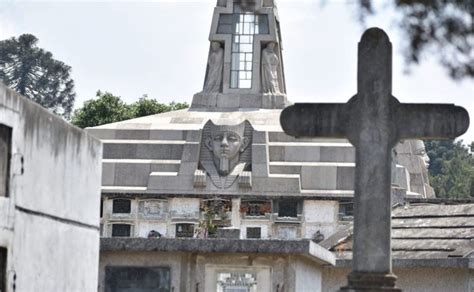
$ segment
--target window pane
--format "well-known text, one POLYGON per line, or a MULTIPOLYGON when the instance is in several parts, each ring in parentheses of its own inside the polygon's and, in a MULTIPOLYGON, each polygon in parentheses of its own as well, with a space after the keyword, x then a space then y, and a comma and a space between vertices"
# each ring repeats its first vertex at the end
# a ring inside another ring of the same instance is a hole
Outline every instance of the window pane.
POLYGON ((238 88, 251 88, 251 80, 241 80, 240 83, 240 87, 238 88))
POLYGON ((250 34, 250 24, 246 23, 244 23, 243 26, 243 34, 250 34))
POLYGON ((255 20, 255 16, 251 14, 247 14, 245 15, 244 16, 244 22, 254 22, 255 20))
POLYGON ((246 70, 251 71, 252 69, 252 62, 246 62, 246 70))
POLYGON ((238 71, 232 71, 231 74, 231 88, 238 88, 238 71))
POLYGON ((252 44, 241 44, 240 49, 241 52, 253 52, 253 48, 252 44))
POLYGON ((248 44, 252 42, 251 39, 252 39, 251 36, 247 36, 243 35, 244 36, 240 36, 240 39, 241 43, 246 43, 248 44))
POLYGON ((245 70, 245 62, 240 62, 239 65, 239 70, 245 70))
POLYGON ((113 224, 112 227, 112 237, 130 237, 131 231, 131 225, 127 224, 113 224))
POLYGON ((4 125, 0 125, 0 197, 7 197, 9 191, 10 169, 11 151, 12 129, 4 125))
POLYGON ((114 199, 113 202, 113 213, 118 214, 127 214, 131 213, 131 200, 123 199, 114 199))

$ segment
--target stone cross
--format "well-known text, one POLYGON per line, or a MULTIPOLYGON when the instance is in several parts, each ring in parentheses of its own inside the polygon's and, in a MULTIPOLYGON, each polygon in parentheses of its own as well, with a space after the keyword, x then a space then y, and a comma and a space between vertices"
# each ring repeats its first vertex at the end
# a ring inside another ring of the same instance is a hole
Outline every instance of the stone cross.
POLYGON ((341 291, 401 291, 395 287, 396 278, 392 273, 391 250, 391 171, 392 149, 400 139, 452 139, 464 133, 469 126, 469 115, 465 109, 449 104, 403 104, 392 96, 392 48, 388 37, 382 29, 371 28, 364 33, 359 44, 358 59, 358 93, 345 104, 326 103, 312 104, 296 104, 285 109, 282 113, 280 119, 283 130, 290 136, 301 137, 323 137, 346 138, 356 147, 356 164, 354 206, 355 210, 352 271, 348 276, 348 286, 341 291))

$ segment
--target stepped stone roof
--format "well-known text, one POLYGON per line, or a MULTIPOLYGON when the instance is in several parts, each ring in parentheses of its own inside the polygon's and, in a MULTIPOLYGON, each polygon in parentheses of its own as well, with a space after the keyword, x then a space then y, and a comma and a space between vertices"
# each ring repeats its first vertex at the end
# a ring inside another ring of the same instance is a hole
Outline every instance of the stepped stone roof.
MULTIPOLYGON (((405 263, 409 260, 419 260, 438 265, 442 262, 450 262, 474 267, 474 203, 450 205, 438 204, 421 204, 400 206, 392 210, 392 254, 395 262, 405 263)), ((352 257, 352 224, 350 224, 321 243, 322 246, 334 252, 339 260, 339 265, 346 265, 352 257)))

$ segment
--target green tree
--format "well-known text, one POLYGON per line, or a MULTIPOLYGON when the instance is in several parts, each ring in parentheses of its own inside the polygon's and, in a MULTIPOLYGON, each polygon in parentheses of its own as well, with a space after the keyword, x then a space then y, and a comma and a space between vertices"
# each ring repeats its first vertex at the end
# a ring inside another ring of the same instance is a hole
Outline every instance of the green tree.
MULTIPOLYGON (((474 8, 474 1, 470 0, 392 0, 393 6, 400 17, 396 19, 406 42, 405 58, 408 64, 418 64, 423 53, 428 52, 438 55, 440 64, 445 68, 453 79, 474 78, 474 26, 473 22, 474 8)), ((367 16, 375 13, 374 5, 375 1, 371 0, 358 0, 359 6, 359 13, 363 22, 367 16)))
POLYGON ((160 103, 155 99, 150 99, 147 95, 143 95, 138 101, 130 105, 130 109, 132 117, 138 117, 147 116, 160 113, 178 110, 187 108, 190 106, 186 103, 178 103, 172 102, 168 104, 160 103))
POLYGON ((132 118, 129 107, 123 102, 119 96, 116 96, 108 92, 103 92, 99 91, 95 94, 97 98, 86 101, 82 107, 75 110, 71 120, 73 124, 81 128, 91 127, 120 121, 132 118))
POLYGON ((76 94, 74 90, 74 82, 70 77, 71 68, 62 62, 54 59, 52 54, 49 52, 37 47, 38 40, 34 35, 28 34, 24 34, 16 38, 0 41, 0 79, 8 86, 28 98, 29 98, 55 113, 68 119, 72 110, 76 94))
POLYGON ((430 182, 434 189, 438 197, 455 198, 467 198, 474 197, 474 159, 469 152, 469 149, 463 145, 462 141, 455 142, 451 141, 429 141, 426 143, 428 155, 430 156, 430 182))
POLYGON ((110 93, 98 91, 96 95, 96 99, 86 101, 82 107, 74 111, 71 121, 74 125, 82 128, 91 127, 117 122, 129 119, 156 114, 176 110, 183 109, 188 107, 188 103, 178 103, 172 102, 168 104, 163 104, 154 99, 150 99, 145 95, 136 102, 129 105, 123 102, 121 98, 110 93))

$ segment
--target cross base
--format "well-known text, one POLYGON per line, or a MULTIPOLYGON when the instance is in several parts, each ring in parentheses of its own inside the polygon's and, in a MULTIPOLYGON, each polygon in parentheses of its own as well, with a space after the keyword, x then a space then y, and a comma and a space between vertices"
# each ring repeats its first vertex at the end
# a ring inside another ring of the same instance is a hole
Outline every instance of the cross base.
POLYGON ((348 276, 348 284, 346 287, 342 287, 338 292, 401 292, 401 289, 395 287, 395 283, 397 278, 394 274, 362 272, 351 272, 348 276))

